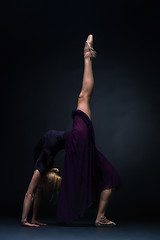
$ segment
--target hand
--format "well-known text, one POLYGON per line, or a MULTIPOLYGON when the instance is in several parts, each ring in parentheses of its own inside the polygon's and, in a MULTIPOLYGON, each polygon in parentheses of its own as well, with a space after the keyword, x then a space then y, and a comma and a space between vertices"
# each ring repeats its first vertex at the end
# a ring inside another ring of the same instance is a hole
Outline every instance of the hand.
POLYGON ((22 222, 22 226, 33 227, 40 227, 40 225, 33 223, 26 222, 22 222))
POLYGON ((30 223, 41 226, 46 226, 48 224, 42 223, 36 220, 32 220, 32 222, 30 223))

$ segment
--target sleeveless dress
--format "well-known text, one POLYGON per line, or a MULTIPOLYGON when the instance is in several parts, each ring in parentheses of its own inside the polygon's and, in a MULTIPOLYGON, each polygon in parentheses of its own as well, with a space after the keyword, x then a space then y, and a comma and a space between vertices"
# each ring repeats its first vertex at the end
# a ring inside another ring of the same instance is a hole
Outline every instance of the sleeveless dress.
POLYGON ((87 115, 83 111, 79 110, 76 110, 72 112, 73 123, 72 130, 66 133, 65 154, 64 166, 61 186, 58 205, 56 221, 58 223, 64 223, 71 222, 83 216, 89 207, 93 204, 94 199, 94 195, 95 187, 99 192, 107 188, 111 188, 115 187, 117 189, 120 187, 121 183, 120 177, 116 170, 108 160, 102 153, 98 151, 95 145, 95 139, 93 126, 91 121, 87 115))

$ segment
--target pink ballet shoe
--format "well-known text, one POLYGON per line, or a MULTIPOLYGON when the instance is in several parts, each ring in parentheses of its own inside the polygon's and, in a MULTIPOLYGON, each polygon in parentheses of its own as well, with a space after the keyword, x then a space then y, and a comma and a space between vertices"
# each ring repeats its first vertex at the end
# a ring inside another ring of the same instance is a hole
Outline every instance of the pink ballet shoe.
POLYGON ((96 52, 93 48, 93 35, 90 34, 87 38, 86 43, 85 41, 84 52, 84 58, 89 57, 90 57, 91 61, 92 60, 96 57, 96 52))

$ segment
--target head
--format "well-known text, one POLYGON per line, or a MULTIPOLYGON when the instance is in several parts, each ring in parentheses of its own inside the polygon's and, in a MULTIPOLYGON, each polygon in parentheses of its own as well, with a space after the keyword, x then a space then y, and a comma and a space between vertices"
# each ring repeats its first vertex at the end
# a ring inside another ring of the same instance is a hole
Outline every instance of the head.
POLYGON ((60 171, 56 168, 51 168, 53 169, 50 169, 47 173, 43 175, 41 181, 41 185, 45 191, 50 192, 56 192, 60 190, 61 182, 62 178, 56 173, 60 171))

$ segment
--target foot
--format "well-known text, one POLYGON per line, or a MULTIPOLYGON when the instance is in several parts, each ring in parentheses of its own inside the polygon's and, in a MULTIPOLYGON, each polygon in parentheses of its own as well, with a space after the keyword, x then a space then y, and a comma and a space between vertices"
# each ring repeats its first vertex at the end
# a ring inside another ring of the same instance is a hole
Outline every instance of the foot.
POLYGON ((117 224, 109 220, 104 216, 102 217, 101 217, 98 219, 96 219, 95 224, 95 226, 100 227, 117 226, 115 225, 117 224))
POLYGON ((95 58, 96 56, 96 52, 93 48, 93 35, 90 34, 87 38, 86 43, 85 41, 84 52, 84 58, 89 57, 91 60, 95 58))

